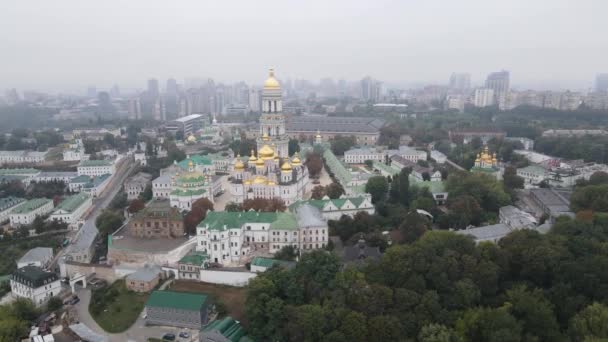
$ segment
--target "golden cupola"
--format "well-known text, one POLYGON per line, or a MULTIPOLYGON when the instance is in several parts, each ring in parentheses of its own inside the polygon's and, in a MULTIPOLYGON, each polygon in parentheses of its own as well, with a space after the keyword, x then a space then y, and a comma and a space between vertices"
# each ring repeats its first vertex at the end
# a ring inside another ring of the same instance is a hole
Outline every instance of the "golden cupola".
POLYGON ((270 160, 274 158, 274 150, 270 147, 267 145, 263 145, 261 149, 258 152, 258 157, 265 160, 270 160))
POLYGON ((265 163, 263 158, 258 155, 258 157, 255 162, 255 166, 258 167, 264 167, 265 163))
POLYGON ((292 165, 288 162, 284 162, 282 166, 281 167, 281 171, 286 172, 291 172, 292 170, 292 165))
POLYGON ((270 139, 269 135, 266 133, 265 132, 262 136, 262 140, 265 141, 269 141, 270 139))
POLYGON ((237 154, 237 156, 235 160, 235 164, 234 166, 235 170, 244 170, 245 166, 243 162, 242 162, 240 158, 240 154, 237 154))
POLYGON ((274 73, 274 69, 270 69, 269 72, 269 76, 264 83, 264 89, 280 89, 280 84, 276 78, 275 77, 274 73))
POLYGON ((257 159, 254 153, 254 151, 252 148, 251 152, 251 156, 250 154, 249 161, 252 162, 256 162, 257 160, 257 159))
POLYGON ((300 166, 301 164, 301 160, 300 160, 298 152, 295 152, 291 161, 292 165, 295 166, 300 166))

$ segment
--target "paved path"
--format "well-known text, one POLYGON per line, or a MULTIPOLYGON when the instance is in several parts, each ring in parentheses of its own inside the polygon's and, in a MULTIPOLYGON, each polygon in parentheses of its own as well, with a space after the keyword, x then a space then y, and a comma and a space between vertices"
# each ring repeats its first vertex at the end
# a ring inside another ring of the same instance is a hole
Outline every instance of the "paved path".
POLYGON ((172 327, 146 326, 141 313, 134 325, 125 332, 116 334, 108 334, 98 325, 89 313, 88 309, 91 297, 91 290, 80 288, 77 293, 81 301, 75 305, 76 313, 79 321, 84 324, 92 330, 97 333, 108 337, 110 342, 124 342, 128 341, 147 342, 147 339, 151 337, 161 338, 166 333, 173 333, 177 336, 182 331, 186 331, 190 333, 192 337, 191 339, 185 339, 177 338, 178 342, 197 341, 198 332, 191 329, 183 329, 172 327))

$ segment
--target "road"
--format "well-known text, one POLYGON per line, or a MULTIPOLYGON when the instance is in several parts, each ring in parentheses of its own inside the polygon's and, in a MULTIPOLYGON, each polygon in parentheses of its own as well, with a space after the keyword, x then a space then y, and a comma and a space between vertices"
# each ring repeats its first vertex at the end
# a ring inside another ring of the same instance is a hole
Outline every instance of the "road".
MULTIPOLYGON (((105 209, 116 195, 120 189, 125 180, 136 166, 133 157, 124 157, 119 163, 115 173, 104 191, 94 200, 91 208, 85 218, 86 220, 84 224, 80 229, 82 229, 87 225, 95 225, 95 220, 104 208, 105 209)), ((57 262, 61 256, 63 256, 65 249, 61 249, 56 255, 54 259, 51 263, 52 267, 55 267, 57 262)), ((78 236, 76 230, 66 237, 71 241, 78 236)))
POLYGON ((464 171, 468 171, 464 169, 464 168, 448 159, 447 158, 446 163, 459 170, 464 171))
POLYGON ((92 330, 97 333, 108 337, 110 342, 123 342, 128 341, 147 342, 147 339, 151 337, 161 338, 165 333, 173 333, 177 336, 182 331, 186 331, 190 333, 191 339, 185 339, 177 338, 177 342, 198 341, 198 331, 193 329, 184 329, 172 327, 146 326, 141 313, 134 325, 125 332, 116 334, 108 334, 99 326, 91 316, 88 310, 91 297, 91 290, 82 288, 76 292, 81 301, 74 306, 79 321, 87 326, 92 330))

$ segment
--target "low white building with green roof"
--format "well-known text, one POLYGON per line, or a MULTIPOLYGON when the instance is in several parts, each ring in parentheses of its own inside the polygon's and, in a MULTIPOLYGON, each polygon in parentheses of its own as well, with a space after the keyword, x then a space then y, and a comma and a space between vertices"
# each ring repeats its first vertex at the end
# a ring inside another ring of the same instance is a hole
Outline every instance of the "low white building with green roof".
POLYGON ((92 205, 92 196, 85 192, 74 195, 68 197, 58 205, 50 216, 48 220, 55 220, 67 223, 71 228, 78 228, 78 222, 89 209, 92 205))
POLYGON ((371 215, 375 213, 375 208, 371 201, 371 196, 368 194, 363 194, 359 196, 350 197, 342 196, 337 199, 331 199, 326 196, 322 199, 318 200, 310 199, 312 200, 305 200, 296 202, 289 206, 290 211, 293 211, 297 208, 305 204, 312 205, 320 210, 324 219, 329 220, 338 220, 342 215, 346 215, 352 217, 359 212, 366 212, 371 215))
POLYGON ((18 206, 23 204, 27 201, 25 199, 16 197, 8 196, 10 197, 0 198, 0 222, 4 222, 9 220, 10 212, 18 206))
POLYGON ((208 315, 211 303, 211 299, 208 295, 201 293, 193 293, 169 291, 153 291, 150 295, 145 305, 146 311, 146 324, 151 325, 172 326, 186 328, 199 329, 208 322, 208 315))
POLYGON ((11 226, 14 227, 18 227, 23 225, 27 225, 32 223, 36 217, 46 215, 52 211, 54 207, 52 200, 44 198, 37 198, 28 201, 12 210, 9 217, 11 226))
POLYGON ((77 168, 78 175, 85 175, 93 177, 96 176, 100 176, 106 174, 114 174, 116 170, 115 167, 115 162, 112 160, 82 160, 79 164, 77 168))
POLYGON ((205 268, 209 261, 209 256, 205 253, 198 252, 194 252, 182 257, 178 262, 178 279, 187 279, 200 280, 200 271, 205 268))
POLYGON ((326 221, 322 217, 320 211, 312 206, 302 205, 294 213, 288 212, 258 212, 254 211, 242 212, 209 212, 206 218, 197 226, 197 251, 208 254, 211 262, 220 263, 227 266, 240 266, 246 264, 255 256, 271 256, 286 246, 292 246, 298 249, 309 250, 323 248, 327 245, 328 237, 328 230, 326 221))
POLYGON ((81 175, 72 179, 69 183, 68 187, 71 192, 85 192, 90 194, 91 196, 96 197, 104 190, 109 183, 111 178, 111 174, 105 174, 100 176, 95 176, 81 175))

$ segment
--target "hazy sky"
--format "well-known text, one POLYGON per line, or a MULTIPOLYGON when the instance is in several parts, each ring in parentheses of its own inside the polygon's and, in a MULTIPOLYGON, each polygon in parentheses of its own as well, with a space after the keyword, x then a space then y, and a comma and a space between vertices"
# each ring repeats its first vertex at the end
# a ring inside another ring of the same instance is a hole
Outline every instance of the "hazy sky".
POLYGON ((608 0, 377 0, 284 0, 280 1, 254 0, 239 1, 201 0, 190 1, 122 0, 89 1, 85 0, 3 1, 0 12, 0 89, 81 90, 89 84, 102 89, 117 83, 123 88, 143 88, 148 78, 157 77, 163 86, 167 77, 174 77, 182 84, 184 77, 213 77, 216 81, 262 83, 269 66, 275 67, 279 78, 296 77, 317 80, 325 76, 355 80, 368 75, 390 83, 437 82, 446 83, 452 70, 472 72, 474 84, 482 82, 488 72, 503 69, 511 70, 513 85, 533 86, 546 82, 566 87, 590 87, 597 72, 608 72, 608 0))

